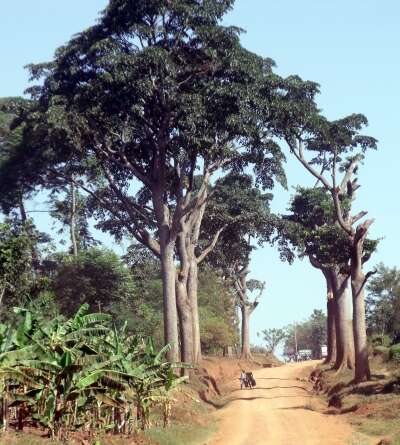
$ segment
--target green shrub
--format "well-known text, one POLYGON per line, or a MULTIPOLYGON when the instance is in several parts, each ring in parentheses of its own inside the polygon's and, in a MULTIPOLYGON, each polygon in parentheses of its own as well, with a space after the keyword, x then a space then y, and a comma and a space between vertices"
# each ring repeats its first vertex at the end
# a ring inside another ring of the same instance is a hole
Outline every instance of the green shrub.
POLYGON ((391 343, 391 339, 390 336, 386 335, 375 335, 377 334, 370 336, 369 340, 373 347, 374 346, 380 346, 389 347, 391 343))
POLYGON ((393 345, 390 349, 390 359, 392 360, 400 363, 400 343, 393 345))
POLYGON ((383 361, 388 361, 390 356, 390 348, 383 346, 375 346, 373 349, 373 355, 381 357, 383 361))

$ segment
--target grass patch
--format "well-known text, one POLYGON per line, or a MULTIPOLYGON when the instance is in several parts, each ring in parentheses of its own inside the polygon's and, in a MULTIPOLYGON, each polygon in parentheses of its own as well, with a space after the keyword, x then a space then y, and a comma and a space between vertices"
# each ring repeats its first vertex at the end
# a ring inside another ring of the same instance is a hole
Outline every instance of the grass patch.
POLYGON ((395 435, 400 441, 400 427, 398 419, 391 420, 377 419, 372 418, 365 422, 362 422, 359 427, 359 431, 370 436, 376 436, 378 437, 388 435, 395 435))
MULTIPOLYGON (((31 437, 24 434, 22 435, 6 434, 0 436, 0 445, 40 445, 49 444, 49 440, 35 437, 31 437)), ((60 443, 53 442, 54 445, 58 445, 60 443)))
POLYGON ((389 439, 391 445, 400 445, 400 396, 393 394, 383 394, 366 397, 359 396, 357 401, 360 407, 356 412, 348 418, 349 422, 361 433, 377 439, 384 437, 389 439))
POLYGON ((210 424, 206 426, 175 425, 166 429, 160 428, 156 428, 149 430, 144 434, 148 437, 153 441, 160 445, 196 445, 202 443, 212 435, 216 430, 216 422, 210 423, 210 424))
POLYGON ((193 393, 189 388, 185 391, 181 391, 180 394, 176 394, 177 399, 174 404, 172 411, 171 426, 167 428, 161 427, 159 423, 154 422, 153 427, 144 432, 144 436, 156 445, 195 445, 202 444, 216 431, 217 427, 215 420, 210 416, 211 408, 206 404, 196 401, 196 393, 193 393))

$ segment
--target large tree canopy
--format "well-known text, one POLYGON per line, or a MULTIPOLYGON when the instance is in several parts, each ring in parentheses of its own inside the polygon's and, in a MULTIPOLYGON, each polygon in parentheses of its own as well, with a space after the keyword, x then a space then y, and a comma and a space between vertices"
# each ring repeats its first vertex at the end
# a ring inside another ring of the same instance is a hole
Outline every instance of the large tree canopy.
POLYGON ((275 116, 271 117, 272 104, 283 84, 272 71, 273 61, 254 55, 240 45, 238 28, 220 26, 222 15, 229 10, 233 2, 181 1, 160 2, 113 0, 102 13, 98 24, 79 34, 66 45, 57 50, 54 60, 49 63, 30 66, 32 78, 40 84, 29 89, 32 99, 21 111, 14 125, 22 124, 24 141, 12 152, 0 173, 13 168, 15 177, 28 183, 47 185, 56 181, 72 181, 91 198, 92 212, 97 218, 101 228, 119 236, 129 233, 161 258, 166 322, 166 341, 176 343, 175 274, 173 263, 175 244, 184 226, 194 226, 202 213, 212 175, 223 168, 241 171, 253 165, 259 185, 271 189, 275 179, 285 181, 281 163, 284 158, 276 141, 279 127, 275 116), (200 187, 196 189, 194 178, 200 172, 203 179, 200 187))

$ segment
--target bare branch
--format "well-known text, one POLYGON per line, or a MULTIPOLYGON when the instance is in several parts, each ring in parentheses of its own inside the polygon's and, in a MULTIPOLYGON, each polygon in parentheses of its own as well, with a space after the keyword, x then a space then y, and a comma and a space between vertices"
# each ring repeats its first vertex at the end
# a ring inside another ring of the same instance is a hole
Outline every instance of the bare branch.
POLYGON ((224 231, 227 226, 228 225, 224 225, 223 227, 218 230, 214 236, 212 241, 211 242, 196 259, 197 264, 200 264, 215 247, 217 243, 221 233, 224 231))
POLYGON ((318 173, 304 157, 302 141, 298 139, 297 142, 297 147, 289 140, 286 140, 292 152, 299 161, 315 178, 323 184, 326 189, 331 191, 333 187, 328 181, 323 174, 318 173))
POLYGON ((353 224, 355 223, 367 215, 369 213, 366 211, 360 211, 359 213, 353 216, 352 215, 351 222, 353 224))
POLYGON ((364 241, 365 237, 366 238, 368 231, 370 227, 374 222, 376 220, 372 219, 368 219, 370 220, 367 220, 357 226, 355 234, 355 241, 364 241))
POLYGON ((358 156, 356 156, 351 162, 349 166, 346 170, 346 172, 342 180, 340 185, 340 189, 343 194, 346 192, 346 187, 348 186, 348 182, 350 181, 353 174, 360 160, 358 156))

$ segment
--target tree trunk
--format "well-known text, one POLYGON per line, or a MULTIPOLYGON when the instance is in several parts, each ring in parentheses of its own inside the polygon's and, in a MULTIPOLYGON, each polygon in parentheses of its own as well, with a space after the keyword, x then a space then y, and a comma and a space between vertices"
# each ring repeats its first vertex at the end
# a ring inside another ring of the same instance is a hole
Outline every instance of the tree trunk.
POLYGON ((160 183, 152 189, 152 199, 156 218, 159 237, 159 245, 162 281, 163 287, 163 305, 164 327, 164 338, 165 344, 170 344, 171 348, 167 355, 168 360, 174 362, 179 361, 178 326, 175 280, 176 274, 174 259, 175 248, 177 236, 176 227, 171 228, 171 217, 168 206, 164 202, 164 198, 162 179, 160 183))
POLYGON ((336 314, 336 304, 334 298, 334 288, 332 271, 326 268, 320 267, 320 268, 324 275, 326 281, 327 289, 327 356, 325 360, 325 364, 335 363, 336 359, 336 328, 335 324, 336 314))
MULTIPOLYGON (((191 302, 190 303, 188 292, 188 283, 190 267, 190 257, 189 253, 190 247, 190 243, 186 225, 182 223, 181 231, 177 239, 177 248, 180 261, 180 266, 179 271, 176 277, 176 294, 178 314, 180 325, 181 357, 181 361, 186 363, 193 364, 193 341, 194 337, 193 330, 193 322, 191 302)), ((185 375, 189 374, 188 370, 185 370, 185 375)))
POLYGON ((355 364, 355 381, 358 382, 369 380, 371 376, 368 357, 368 350, 366 330, 365 311, 364 286, 365 282, 364 273, 354 276, 351 280, 353 307, 353 326, 354 342, 355 364))
POLYGON ((19 201, 19 206, 21 221, 24 225, 27 221, 27 215, 25 207, 22 196, 22 192, 19 201))
POLYGON ((201 344, 200 327, 198 305, 198 265, 196 259, 193 257, 190 262, 190 266, 188 278, 188 285, 187 285, 189 300, 191 308, 192 315, 193 333, 193 363, 198 364, 202 357, 201 344))
POLYGON ((192 313, 193 335, 193 359, 194 363, 198 364, 202 358, 199 314, 198 307, 198 262, 195 250, 199 240, 201 226, 206 206, 207 188, 204 189, 203 196, 204 203, 197 210, 193 216, 191 230, 187 239, 188 245, 188 256, 190 264, 188 274, 187 289, 192 313))
MULTIPOLYGON (((177 312, 175 286, 175 275, 174 252, 174 246, 170 243, 160 242, 160 253, 163 288, 163 300, 164 322, 164 338, 165 344, 171 344, 171 349, 167 354, 168 360, 175 362, 179 360, 178 351, 178 343, 177 312)), ((164 238, 161 235, 160 238, 164 238)))
POLYGON ((70 187, 71 197, 70 220, 70 233, 72 252, 74 257, 77 257, 78 253, 78 249, 76 237, 76 194, 75 185, 73 181, 71 181, 70 187))
POLYGON ((251 357, 249 331, 250 333, 249 325, 250 323, 251 309, 248 305, 244 304, 240 304, 241 311, 242 321, 241 338, 241 359, 250 359, 251 357))
MULTIPOLYGON (((185 284, 178 279, 176 281, 176 293, 180 332, 181 360, 183 363, 193 364, 193 327, 191 309, 188 298, 185 284)), ((189 374, 189 370, 185 369, 183 374, 187 375, 189 374)))
POLYGON ((328 294, 327 303, 327 356, 325 362, 328 363, 336 363, 336 328, 335 324, 336 316, 335 311, 336 313, 336 304, 333 296, 333 292, 328 294))
POLYGON ((353 369, 353 360, 350 343, 350 335, 348 323, 348 289, 349 277, 337 271, 333 273, 333 286, 335 306, 336 353, 335 369, 339 370, 348 367, 346 368, 353 369))

